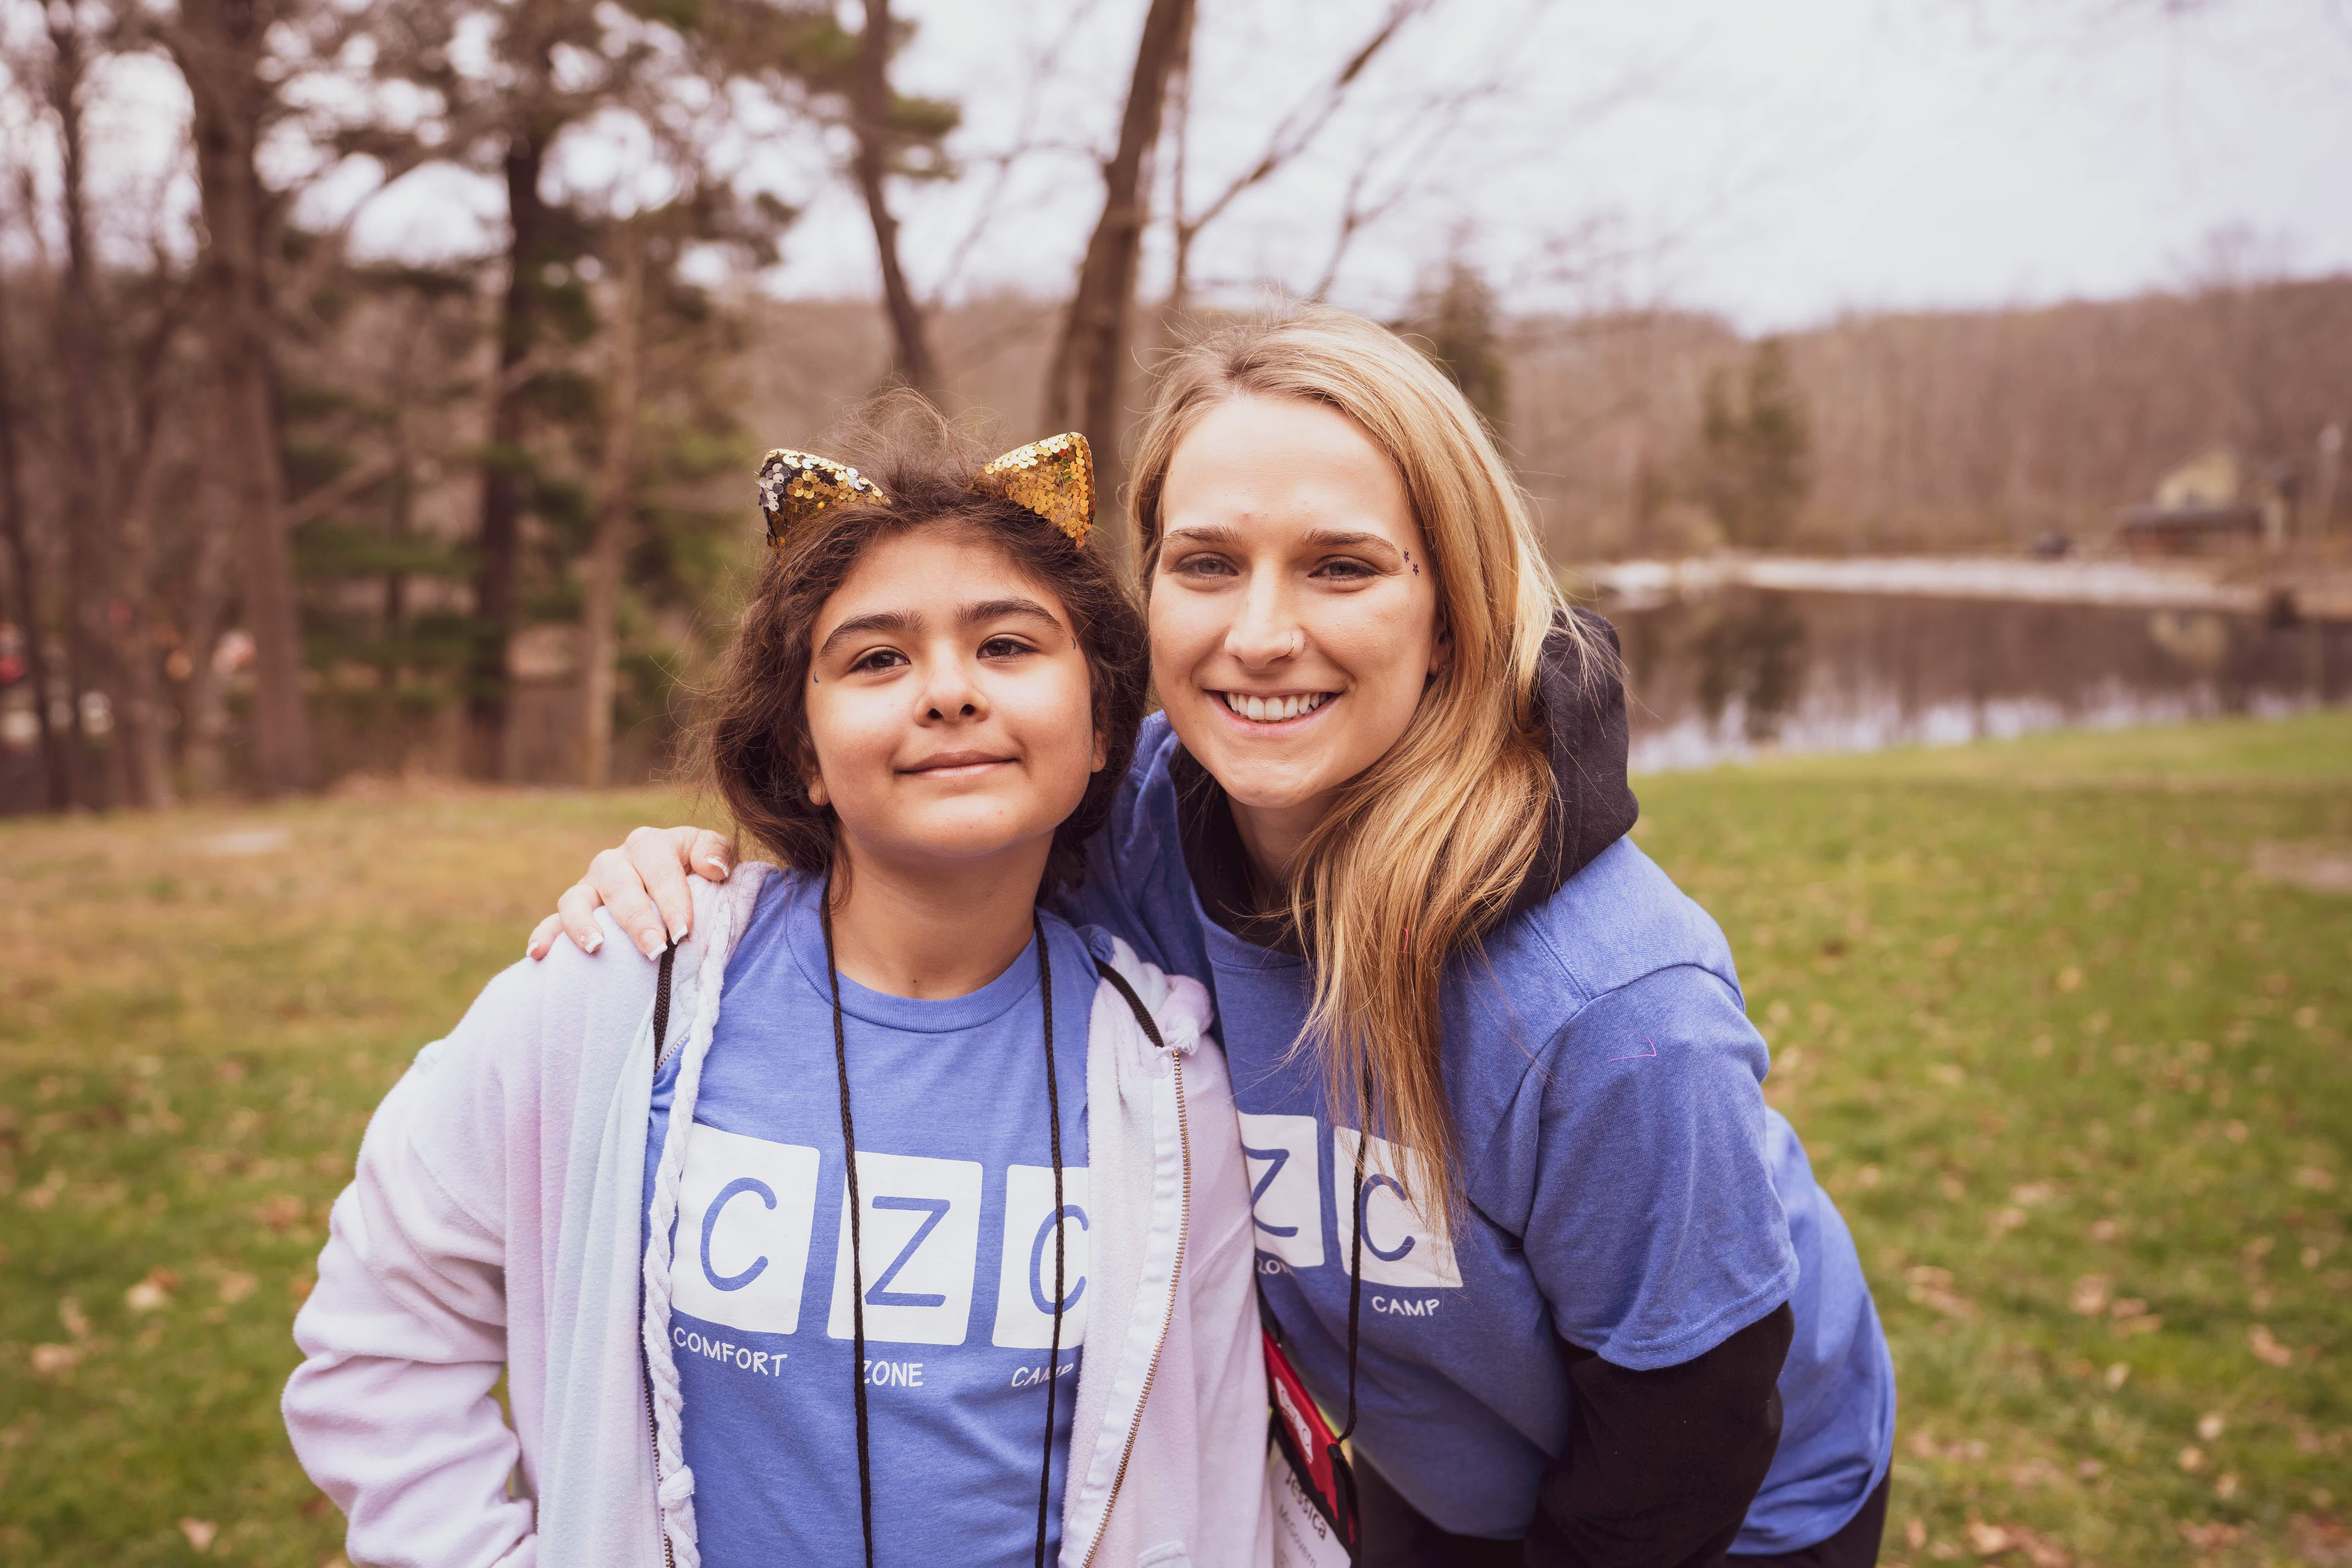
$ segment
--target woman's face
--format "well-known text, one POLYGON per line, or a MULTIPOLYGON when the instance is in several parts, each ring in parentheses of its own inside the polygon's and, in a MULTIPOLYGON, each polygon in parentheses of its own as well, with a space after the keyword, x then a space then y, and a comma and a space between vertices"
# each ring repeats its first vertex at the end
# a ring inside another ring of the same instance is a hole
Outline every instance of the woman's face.
POLYGON ((1427 680, 1445 658, 1434 579, 1401 473, 1358 423, 1328 405, 1303 400, 1249 396, 1228 400, 1209 411, 1175 448, 1162 493, 1162 544, 1150 584, 1149 616, 1154 686, 1181 741, 1225 789, 1251 838, 1249 814, 1285 816, 1293 841, 1322 816, 1338 788, 1381 757, 1407 730, 1427 680))
POLYGON ((873 547, 823 606, 812 633, 816 647, 803 697, 816 769, 810 795, 835 807, 854 857, 883 859, 912 869, 926 862, 1035 858, 1040 871, 1055 829, 1076 809, 1105 753, 1094 729, 1089 669, 1059 596, 1019 571, 1002 551, 979 539, 925 529, 873 547))

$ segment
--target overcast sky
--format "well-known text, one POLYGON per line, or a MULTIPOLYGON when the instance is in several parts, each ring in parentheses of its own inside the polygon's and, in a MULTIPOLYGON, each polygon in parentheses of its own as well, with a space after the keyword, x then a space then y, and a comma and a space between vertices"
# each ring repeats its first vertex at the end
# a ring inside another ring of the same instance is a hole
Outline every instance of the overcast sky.
MULTIPOLYGON (((2263 268, 2307 274, 2352 268, 2352 0, 1443 0, 1433 16, 1399 41, 1307 155, 1235 204, 1199 241, 1192 273, 1209 293, 1313 287, 1327 270, 1351 180, 1385 207, 1347 250, 1331 291, 1341 303, 1391 310, 1448 255, 1468 255, 1521 307, 1667 302, 1722 311, 1750 331, 1804 325, 1849 309, 2026 303, 2182 284, 2221 233, 2263 268)), ((959 100, 961 181, 897 189, 910 273, 927 295, 1012 287, 1051 297, 1066 291, 1101 198, 1090 156, 1111 140, 1145 0, 898 0, 918 31, 896 68, 898 87, 959 100), (1016 145, 1031 148, 1000 184, 991 158, 1016 145)), ((1193 209, 1256 156, 1271 130, 1350 49, 1388 0, 1201 0, 1186 181, 1193 209)), ((740 174, 807 208, 769 286, 790 294, 873 292, 871 235, 829 147, 803 129, 758 127, 733 150, 740 174)), ((155 61, 120 70, 91 119, 124 222, 191 202, 186 179, 163 177, 185 97, 167 68, 155 61)), ((358 233, 369 249, 424 256, 494 251, 504 215, 497 187, 442 171, 415 177, 371 205, 358 233)), ((609 186, 627 155, 584 139, 558 157, 555 180, 609 186)), ((1145 289, 1165 288, 1169 250, 1164 228, 1147 244, 1145 289)))
MULTIPOLYGON (((1552 256, 1576 263, 1586 292, 1717 308, 1752 329, 1806 323, 1853 307, 1992 304, 2126 293, 2181 281, 2217 231, 2241 229, 2263 261, 2301 272, 2352 268, 2352 7, 2338 0, 2224 0, 2173 19, 2156 0, 1645 0, 1639 5, 1458 0, 1438 25, 1412 37, 1365 95, 1364 116, 1335 124, 1313 162, 1268 184, 1203 237, 1198 272, 1229 283, 1266 276, 1304 288, 1322 270, 1344 183, 1381 114, 1407 115, 1426 88, 1502 68, 1507 91, 1425 161, 1421 188, 1353 248, 1337 291, 1359 305, 1391 304, 1438 256, 1461 244, 1532 291, 1552 256)), ((1108 140, 1141 0, 1022 6, 901 0, 922 25, 900 68, 902 83, 962 99, 973 153, 1006 146, 1043 37, 1060 37, 1065 63, 1045 119, 1072 141, 1108 140)), ((1370 0, 1203 0, 1191 184, 1204 194, 1252 156, 1274 119, 1358 37, 1378 5, 1370 0)), ((975 251, 967 277, 1052 289, 1067 272, 1097 199, 1083 168, 1057 164, 1061 189, 975 251)), ((817 292, 871 287, 860 216, 843 194, 821 202, 795 239, 783 286, 817 292)), ((953 195, 908 194, 916 270, 930 273, 968 216, 953 195)))

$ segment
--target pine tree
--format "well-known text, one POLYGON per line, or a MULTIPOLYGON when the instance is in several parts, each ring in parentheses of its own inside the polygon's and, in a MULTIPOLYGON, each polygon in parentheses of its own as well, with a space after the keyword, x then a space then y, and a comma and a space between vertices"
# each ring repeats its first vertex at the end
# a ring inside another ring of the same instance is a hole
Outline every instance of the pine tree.
POLYGON ((1745 368, 1744 384, 1735 395, 1726 373, 1718 371, 1707 381, 1701 430, 1697 489, 1731 543, 1748 548, 1765 548, 1786 542, 1810 488, 1810 431, 1801 396, 1792 381, 1785 342, 1769 336, 1755 345, 1745 368))

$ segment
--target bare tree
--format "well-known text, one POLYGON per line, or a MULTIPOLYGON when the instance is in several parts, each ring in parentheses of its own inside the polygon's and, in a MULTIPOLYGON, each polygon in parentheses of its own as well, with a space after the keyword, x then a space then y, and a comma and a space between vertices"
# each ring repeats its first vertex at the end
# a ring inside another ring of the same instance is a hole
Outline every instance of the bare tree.
POLYGON ((1145 17, 1115 152, 1103 168, 1105 191, 1102 212, 1085 255, 1049 371, 1045 402, 1048 425, 1066 428, 1074 423, 1093 446, 1103 491, 1114 490, 1121 469, 1118 397, 1128 358, 1127 348, 1141 237, 1150 219, 1146 159, 1160 139, 1168 88, 1190 47, 1194 0, 1152 0, 1145 17))
POLYGON ((888 0, 865 0, 865 26, 859 40, 853 114, 856 148, 852 167, 875 233, 886 310, 895 346, 892 374, 934 400, 939 393, 938 371, 928 339, 924 314, 908 285, 900 259, 897 220, 889 208, 885 183, 895 139, 887 69, 894 41, 894 27, 888 0))
POLYGON ((616 653, 615 620, 622 564, 635 505, 635 449, 641 376, 646 238, 636 227, 624 223, 615 239, 618 266, 606 335, 609 362, 604 395, 602 449, 596 482, 596 521, 586 568, 582 615, 583 783, 593 788, 610 784, 616 653))
MULTIPOLYGON (((1289 110, 1271 131, 1258 156, 1197 210, 1186 210, 1181 175, 1183 128, 1179 131, 1179 175, 1171 220, 1174 255, 1170 306, 1181 311, 1188 303, 1190 255, 1199 233, 1218 220, 1239 196, 1274 177, 1311 147, 1344 105, 1351 89, 1380 55, 1415 20, 1432 10, 1438 0, 1392 0, 1369 34, 1334 72, 1289 110)), ((1189 98, 1189 72, 1184 95, 1189 98)))
POLYGON ((267 248, 277 226, 257 158, 277 108, 277 87, 268 68, 268 36, 282 6, 255 0, 181 0, 175 19, 161 35, 189 87, 204 227, 197 281, 217 380, 224 449, 219 455, 232 484, 241 561, 239 596, 256 649, 252 761, 254 786, 265 795, 308 788, 315 783, 315 753, 302 682, 303 658, 292 556, 284 515, 287 483, 279 447, 272 353, 275 331, 267 248))
POLYGON ((67 458, 58 485, 66 535, 67 684, 73 696, 79 772, 87 764, 89 725, 80 700, 85 692, 99 690, 111 713, 121 707, 105 650, 108 640, 102 578, 108 553, 97 529, 112 510, 109 481, 113 472, 100 424, 102 415, 100 333, 105 312, 95 298, 98 285, 87 204, 88 157, 83 116, 83 97, 93 47, 82 17, 70 4, 51 3, 44 10, 51 50, 46 84, 49 110, 57 123, 59 158, 59 198, 67 254, 53 330, 63 396, 60 401, 67 458))
POLYGON ((38 571, 29 542, 29 529, 20 468, 10 331, 13 311, 6 289, 6 269, 0 267, 0 509, 5 518, 17 619, 24 636, 45 774, 47 805, 55 812, 69 808, 74 799, 72 763, 66 737, 51 726, 52 679, 43 620, 38 571))

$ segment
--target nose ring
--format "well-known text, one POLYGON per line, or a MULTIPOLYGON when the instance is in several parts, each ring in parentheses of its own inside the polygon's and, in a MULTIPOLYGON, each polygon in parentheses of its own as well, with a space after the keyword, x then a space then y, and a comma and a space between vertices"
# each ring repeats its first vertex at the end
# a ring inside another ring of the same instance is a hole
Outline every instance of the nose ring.
POLYGON ((1303 651, 1304 641, 1303 633, 1294 629, 1290 646, 1286 656, 1294 658, 1303 651))

